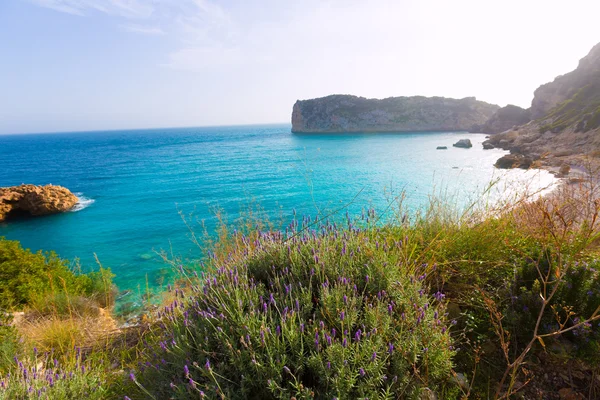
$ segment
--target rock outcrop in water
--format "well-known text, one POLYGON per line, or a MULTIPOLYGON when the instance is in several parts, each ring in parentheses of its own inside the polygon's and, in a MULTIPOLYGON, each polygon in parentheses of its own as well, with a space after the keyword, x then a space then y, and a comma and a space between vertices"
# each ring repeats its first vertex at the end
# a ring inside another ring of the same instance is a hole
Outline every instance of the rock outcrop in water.
POLYGON ((552 82, 542 85, 536 90, 530 111, 533 120, 493 136, 485 143, 508 150, 513 154, 525 156, 530 159, 539 160, 538 164, 556 167, 563 165, 600 165, 600 42, 590 52, 587 56, 580 60, 578 67, 574 71, 558 77, 552 82))
POLYGON ((66 188, 60 186, 52 185, 40 186, 23 184, 19 186, 0 188, 0 221, 23 215, 38 216, 64 212, 73 208, 78 201, 78 198, 66 188))
POLYGON ((453 147, 464 148, 471 148, 472 146, 472 141, 471 143, 470 139, 459 139, 455 144, 454 142, 453 147))
POLYGON ((294 105, 292 115, 292 132, 405 132, 428 131, 466 131, 471 130, 473 126, 482 124, 490 118, 500 107, 480 101, 472 97, 461 99, 416 96, 412 97, 395 97, 383 99, 370 99, 349 95, 332 95, 326 97, 308 100, 298 100, 294 105))

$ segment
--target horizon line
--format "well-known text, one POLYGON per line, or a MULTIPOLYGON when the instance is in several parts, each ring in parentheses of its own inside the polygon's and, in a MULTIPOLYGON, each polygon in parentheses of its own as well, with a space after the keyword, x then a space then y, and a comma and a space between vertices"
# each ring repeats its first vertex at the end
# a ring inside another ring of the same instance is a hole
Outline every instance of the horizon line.
POLYGON ((179 126, 146 127, 144 128, 125 128, 103 129, 79 130, 55 131, 20 132, 2 133, 0 131, 0 136, 32 135, 61 134, 95 133, 104 132, 135 131, 171 129, 181 129, 204 128, 222 128, 233 127, 256 126, 281 125, 287 125, 292 126, 291 122, 269 122, 267 123, 249 123, 235 124, 213 125, 201 125, 179 126))

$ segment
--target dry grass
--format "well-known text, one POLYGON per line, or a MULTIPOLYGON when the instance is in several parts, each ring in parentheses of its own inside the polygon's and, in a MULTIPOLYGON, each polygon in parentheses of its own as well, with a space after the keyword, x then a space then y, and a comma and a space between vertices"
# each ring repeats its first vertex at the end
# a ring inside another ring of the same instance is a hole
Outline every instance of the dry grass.
POLYGON ((111 337, 119 333, 116 321, 106 309, 98 308, 96 317, 79 315, 75 313, 66 316, 52 315, 41 316, 36 313, 27 313, 15 322, 15 326, 30 347, 35 347, 42 351, 52 351, 56 354, 64 355, 72 351, 75 347, 84 348, 96 348, 107 343, 111 337))

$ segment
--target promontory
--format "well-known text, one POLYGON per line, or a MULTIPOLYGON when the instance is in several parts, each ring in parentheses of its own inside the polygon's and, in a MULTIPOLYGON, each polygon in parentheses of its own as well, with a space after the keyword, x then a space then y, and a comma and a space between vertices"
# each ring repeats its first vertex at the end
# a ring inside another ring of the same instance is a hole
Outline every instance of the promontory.
POLYGON ((473 96, 461 99, 416 96, 410 97, 393 97, 382 99, 370 99, 349 95, 331 95, 326 97, 307 100, 299 100, 293 105, 292 120, 292 132, 298 133, 343 132, 406 132, 429 131, 468 131, 483 124, 498 110, 499 106, 476 100, 473 96))
POLYGON ((28 184, 24 184, 19 186, 0 188, 0 221, 2 221, 21 216, 38 216, 64 212, 73 208, 78 201, 77 197, 67 189, 61 186, 51 185, 39 186, 28 184))

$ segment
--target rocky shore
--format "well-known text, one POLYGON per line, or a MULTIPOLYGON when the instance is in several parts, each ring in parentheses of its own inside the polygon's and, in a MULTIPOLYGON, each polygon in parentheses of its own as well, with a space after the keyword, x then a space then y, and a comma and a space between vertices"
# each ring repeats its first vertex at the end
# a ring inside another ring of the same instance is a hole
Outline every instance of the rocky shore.
POLYGON ((29 184, 24 184, 19 186, 0 188, 0 221, 8 220, 12 218, 24 216, 39 216, 57 213, 65 212, 73 208, 78 201, 77 197, 67 189, 61 186, 53 185, 38 186, 29 184))
POLYGON ((568 174, 571 168, 593 170, 600 168, 600 42, 590 52, 587 56, 580 60, 578 67, 573 71, 557 77, 554 81, 541 86, 535 91, 531 107, 527 110, 512 109, 509 113, 504 109, 499 110, 484 126, 499 129, 514 125, 499 133, 494 130, 488 131, 493 135, 483 144, 488 148, 494 147, 509 150, 511 154, 500 159, 497 164, 500 168, 521 167, 519 168, 543 167, 562 175, 568 174), (520 124, 514 124, 520 117, 525 119, 529 114, 529 120, 520 124))

